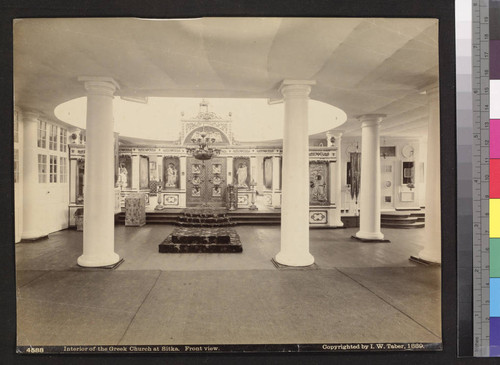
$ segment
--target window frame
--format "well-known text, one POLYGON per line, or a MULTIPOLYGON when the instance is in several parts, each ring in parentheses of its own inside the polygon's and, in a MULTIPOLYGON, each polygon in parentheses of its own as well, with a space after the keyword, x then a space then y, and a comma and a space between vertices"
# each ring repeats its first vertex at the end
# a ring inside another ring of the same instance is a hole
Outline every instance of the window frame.
POLYGON ((60 177, 59 182, 62 183, 66 183, 68 182, 67 165, 67 158, 65 157, 59 157, 59 173, 60 177))
POLYGON ((47 122, 40 120, 38 120, 37 139, 37 146, 40 148, 47 148, 47 122))
POLYGON ((53 151, 57 151, 58 149, 58 128, 56 125, 50 124, 49 127, 49 150, 53 151))
POLYGON ((59 130, 59 151, 62 152, 67 152, 67 129, 62 127, 60 127, 59 130))
POLYGON ((47 181, 47 155, 45 154, 38 154, 38 182, 41 183, 46 183, 47 181))

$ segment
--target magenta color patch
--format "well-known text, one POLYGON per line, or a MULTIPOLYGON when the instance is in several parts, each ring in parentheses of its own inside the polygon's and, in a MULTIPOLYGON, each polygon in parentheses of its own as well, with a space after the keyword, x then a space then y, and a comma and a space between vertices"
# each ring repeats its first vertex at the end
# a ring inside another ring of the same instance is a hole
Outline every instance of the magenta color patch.
POLYGON ((500 158, 500 119, 491 119, 490 122, 490 158, 500 158))

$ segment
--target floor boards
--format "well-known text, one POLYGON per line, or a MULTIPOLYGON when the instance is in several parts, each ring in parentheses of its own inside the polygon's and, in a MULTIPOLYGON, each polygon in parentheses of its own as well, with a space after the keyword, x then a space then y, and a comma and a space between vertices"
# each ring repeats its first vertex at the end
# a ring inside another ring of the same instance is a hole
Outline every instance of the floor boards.
POLYGON ((158 245, 174 228, 168 225, 148 225, 140 228, 117 226, 115 230, 115 250, 126 261, 115 270, 81 269, 75 263, 82 250, 82 233, 70 230, 52 233, 47 241, 16 244, 18 295, 18 345, 151 344, 222 344, 357 342, 440 342, 440 267, 422 267, 408 261, 409 256, 417 254, 421 248, 423 230, 382 230, 391 243, 364 243, 349 239, 356 229, 310 230, 310 250, 316 260, 317 270, 276 270, 270 259, 279 252, 279 226, 237 226, 245 251, 239 254, 158 254, 158 245))

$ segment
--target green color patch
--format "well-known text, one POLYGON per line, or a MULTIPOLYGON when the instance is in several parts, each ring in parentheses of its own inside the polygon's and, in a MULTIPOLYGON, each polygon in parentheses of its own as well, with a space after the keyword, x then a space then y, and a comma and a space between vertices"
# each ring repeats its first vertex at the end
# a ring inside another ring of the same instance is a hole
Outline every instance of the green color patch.
POLYGON ((500 278, 500 238, 490 238, 490 277, 500 278))

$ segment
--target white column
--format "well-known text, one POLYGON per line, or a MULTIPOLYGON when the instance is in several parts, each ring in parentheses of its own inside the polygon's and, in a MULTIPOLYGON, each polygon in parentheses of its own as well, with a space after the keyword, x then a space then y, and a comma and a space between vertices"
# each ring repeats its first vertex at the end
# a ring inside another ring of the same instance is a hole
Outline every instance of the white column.
POLYGON ((78 169, 77 160, 75 159, 71 159, 70 162, 70 186, 69 188, 70 192, 70 196, 69 201, 71 204, 75 204, 76 202, 77 195, 76 190, 78 175, 78 169))
POLYGON ((179 173, 180 189, 185 190, 186 190, 187 168, 187 157, 183 156, 181 156, 180 159, 180 171, 179 173))
MULTIPOLYGON (((38 114, 30 112, 22 112, 24 133, 23 150, 23 226, 21 239, 26 240, 34 240, 45 236, 49 233, 43 229, 44 217, 40 210, 41 204, 39 196, 38 165, 38 149, 37 144, 38 114)), ((46 174, 48 180, 48 157, 47 159, 46 174)))
POLYGON ((332 184, 331 187, 331 198, 334 200, 329 200, 335 202, 335 209, 333 213, 332 221, 331 225, 338 227, 343 227, 344 225, 341 219, 342 193, 341 177, 342 171, 341 139, 342 133, 340 132, 331 134, 335 141, 333 144, 336 148, 336 162, 329 165, 333 165, 333 178, 330 180, 332 184))
POLYGON ((86 267, 98 267, 116 264, 121 259, 114 251, 114 185, 113 102, 113 95, 118 86, 113 79, 101 77, 83 77, 78 79, 84 82, 87 93, 86 151, 85 160, 85 175, 83 253, 78 259, 78 265, 86 267))
POLYGON ((131 167, 132 172, 131 187, 134 190, 139 190, 140 172, 140 156, 138 155, 132 155, 131 157, 131 161, 132 169, 131 167))
POLYGON ((441 226, 440 183, 440 118, 439 95, 439 87, 436 85, 427 90, 429 109, 427 149, 427 159, 425 175, 426 192, 425 205, 425 230, 424 249, 418 254, 418 258, 430 262, 437 263, 441 263, 441 226))
POLYGON ((357 238, 368 240, 383 240, 384 236, 380 230, 381 219, 380 214, 381 197, 380 180, 380 153, 379 126, 382 119, 386 115, 375 114, 370 115, 365 115, 360 117, 362 131, 361 168, 360 195, 360 229, 356 234, 357 238))
POLYGON ((308 81, 286 81, 282 83, 280 90, 284 97, 285 111, 285 116, 283 146, 283 171, 282 194, 281 225, 281 250, 274 259, 281 264, 291 266, 307 266, 314 263, 314 258, 309 251, 309 174, 308 113, 309 93, 314 82, 308 81))
POLYGON ((272 206, 275 208, 281 208, 281 177, 280 171, 281 165, 281 156, 273 156, 272 159, 272 206))

